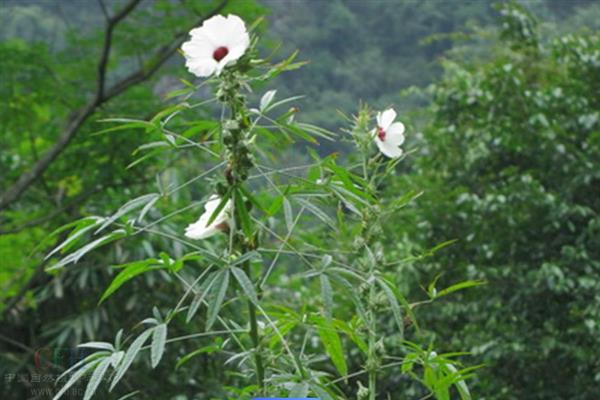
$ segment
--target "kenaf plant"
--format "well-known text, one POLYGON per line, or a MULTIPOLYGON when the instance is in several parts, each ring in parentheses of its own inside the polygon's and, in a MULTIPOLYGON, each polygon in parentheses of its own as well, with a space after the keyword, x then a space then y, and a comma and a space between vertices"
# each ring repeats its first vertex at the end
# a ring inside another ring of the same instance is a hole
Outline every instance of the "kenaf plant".
MULTIPOLYGON (((364 107, 351 121, 350 137, 359 149, 346 167, 338 164, 338 153, 323 157, 306 147, 311 163, 282 167, 282 148, 298 139, 312 144, 337 138, 336 134, 313 125, 297 121, 298 108, 290 106, 302 96, 276 100, 276 90, 267 90, 256 107, 251 107, 247 95, 281 73, 301 67, 303 62, 294 62, 297 52, 279 63, 258 56, 257 39, 238 16, 217 16, 190 32, 191 39, 181 47, 189 72, 206 79, 198 85, 183 80, 185 87, 170 96, 183 98, 148 120, 111 119, 119 124, 99 133, 124 132, 139 129, 157 140, 141 145, 136 153, 142 154, 131 166, 170 152, 194 153, 184 161, 199 166, 207 159, 213 164, 183 184, 170 184, 164 171, 157 173, 157 192, 135 197, 108 217, 89 216, 57 229, 50 238, 70 233, 48 256, 66 255, 47 269, 52 273, 78 261, 88 252, 118 241, 147 235, 155 239, 154 246, 146 246, 147 258, 115 266, 119 271, 99 301, 108 301, 125 283, 143 274, 159 273, 161 278, 181 284, 182 295, 175 306, 152 305, 153 315, 138 323, 142 333, 127 335, 119 330, 113 342, 89 342, 80 346, 95 351, 65 371, 59 379, 69 377, 53 399, 58 399, 83 377, 90 375, 83 398, 89 400, 106 378, 111 392, 144 349, 150 351, 150 367, 158 366, 168 345, 181 355, 174 369, 183 368, 207 355, 219 362, 209 387, 196 390, 205 396, 228 395, 236 399, 259 395, 301 397, 313 395, 325 400, 344 398, 395 398, 402 394, 402 387, 379 389, 377 383, 390 369, 421 382, 426 396, 449 400, 452 386, 462 399, 471 399, 465 382, 474 368, 461 369, 454 357, 463 353, 438 355, 429 347, 404 340, 405 325, 417 326, 412 305, 403 297, 387 267, 399 261, 387 262, 381 237, 386 219, 418 195, 413 192, 392 200, 380 198, 379 187, 394 176, 397 164, 403 159, 404 125, 397 121, 393 108, 378 114, 374 125, 371 112, 364 107), (183 193, 187 188, 205 199, 174 210, 168 210, 170 199, 183 193), (220 119, 197 119, 200 110, 216 106, 220 119), (192 221, 192 209, 205 208, 199 219, 182 230, 181 221, 192 221), (194 103, 197 94, 204 96, 209 86, 215 95, 194 103), (200 347, 185 352, 184 343, 201 341, 200 347), (192 115, 193 121, 177 125, 178 117, 192 115), (186 328, 193 332, 180 335, 168 334, 186 328), (337 305, 334 297, 351 301, 337 305), (393 327, 385 322, 392 316, 393 327), (359 363, 349 362, 358 355, 359 363), (84 236, 92 239, 82 245, 84 236)), ((465 282, 438 292, 430 285, 428 301, 479 282, 465 282)), ((136 391, 122 398, 135 397, 136 391)))

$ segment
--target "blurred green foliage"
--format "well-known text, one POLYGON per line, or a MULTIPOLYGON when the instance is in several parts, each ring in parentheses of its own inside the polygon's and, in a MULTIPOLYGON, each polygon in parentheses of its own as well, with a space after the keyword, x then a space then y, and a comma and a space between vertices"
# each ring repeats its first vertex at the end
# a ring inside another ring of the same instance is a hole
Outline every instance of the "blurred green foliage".
POLYGON ((424 324, 439 334, 435 342, 472 351, 487 367, 478 374, 481 399, 594 399, 600 397, 598 359, 594 350, 598 345, 600 313, 600 217, 600 35, 596 32, 563 35, 550 40, 540 36, 536 20, 521 7, 503 7, 501 11, 503 40, 495 45, 488 61, 475 63, 458 60, 446 61, 444 78, 432 88, 431 121, 425 126, 421 155, 416 158, 416 172, 406 180, 425 191, 412 220, 406 224, 413 227, 408 237, 420 237, 424 247, 449 239, 460 239, 441 253, 434 263, 428 264, 427 274, 442 274, 442 280, 485 279, 489 287, 459 293, 453 302, 423 312, 424 324))

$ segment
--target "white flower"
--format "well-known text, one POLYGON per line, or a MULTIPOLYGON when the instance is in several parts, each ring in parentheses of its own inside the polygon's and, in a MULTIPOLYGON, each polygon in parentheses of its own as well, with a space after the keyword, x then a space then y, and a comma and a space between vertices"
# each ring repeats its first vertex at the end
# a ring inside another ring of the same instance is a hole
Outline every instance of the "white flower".
POLYGON ((206 203, 204 207, 205 211, 195 223, 188 225, 185 232, 185 236, 192 239, 205 239, 227 229, 229 225, 230 212, 231 208, 231 200, 228 200, 226 204, 213 221, 209 225, 208 223, 211 217, 217 208, 221 201, 220 197, 213 195, 206 203))
POLYGON ((403 150, 398 146, 401 146, 405 139, 404 134, 405 126, 400 122, 394 122, 397 113, 391 108, 379 113, 378 113, 376 118, 377 122, 377 127, 373 133, 373 136, 376 144, 380 151, 386 156, 390 158, 398 158, 403 154, 403 150))
POLYGON ((205 21, 201 26, 190 31, 191 39, 181 46, 186 59, 186 66, 191 73, 199 77, 207 77, 215 73, 219 75, 225 66, 233 63, 243 55, 249 46, 250 39, 244 23, 240 17, 231 14, 226 17, 217 15, 205 21))

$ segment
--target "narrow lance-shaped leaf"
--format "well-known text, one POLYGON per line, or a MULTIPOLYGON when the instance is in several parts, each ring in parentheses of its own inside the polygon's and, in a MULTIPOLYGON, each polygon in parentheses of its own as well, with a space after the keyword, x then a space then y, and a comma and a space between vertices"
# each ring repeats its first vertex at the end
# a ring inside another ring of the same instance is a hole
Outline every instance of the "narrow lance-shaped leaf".
POLYGON ((95 232, 96 235, 98 233, 122 216, 135 209, 147 205, 147 203, 155 201, 161 196, 157 193, 153 193, 151 194, 146 194, 131 200, 119 208, 119 210, 115 213, 102 224, 95 232))
POLYGON ((339 336, 332 323, 327 318, 317 318, 317 330, 326 351, 336 368, 342 376, 347 375, 347 366, 340 337, 339 336))
POLYGON ((323 272, 320 276, 321 295, 323 303, 324 309, 324 313, 327 319, 331 319, 332 315, 333 301, 333 293, 330 281, 328 277, 323 272))
POLYGON ((254 287, 252 283, 245 272, 241 269, 235 266, 230 268, 243 291, 254 304, 258 304, 258 298, 254 287))
POLYGON ((48 236, 52 237, 75 225, 75 228, 69 235, 65 241, 51 251, 45 258, 46 259, 50 258, 53 255, 62 250, 63 253, 75 244, 84 234, 103 222, 105 219, 101 217, 93 216, 91 217, 87 217, 59 228, 48 236))
POLYGON ((95 369, 86 388, 84 395, 84 400, 89 400, 93 396, 102 380, 108 369, 111 364, 111 358, 106 358, 101 361, 95 369))
POLYGON ((240 190, 235 190, 234 194, 235 212, 237 215, 241 224, 242 229, 247 238, 252 236, 252 224, 250 216, 246 207, 242 193, 240 190))
POLYGON ((404 336, 404 327, 401 309, 396 297, 394 293, 391 289, 386 282, 378 278, 377 281, 384 292, 390 304, 394 318, 399 329, 399 332, 402 337, 404 336))
POLYGON ((212 286, 218 278, 219 274, 215 272, 210 274, 208 278, 202 283, 199 289, 199 293, 195 296, 190 305, 186 318, 186 323, 190 321, 196 313, 198 309, 202 304, 207 295, 210 291, 212 286))
POLYGON ((219 311, 224 300, 228 288, 229 282, 229 271, 225 269, 219 272, 217 276, 214 284, 211 290, 211 297, 209 302, 206 329, 210 329, 216 320, 218 316, 219 311))
POLYGON ((149 338, 153 331, 153 327, 145 331, 136 338, 127 351, 123 359, 116 372, 112 382, 109 389, 111 392, 118 382, 119 382, 133 362, 135 358, 148 338, 149 338))
POLYGON ((152 368, 156 367, 160 361, 164 352, 166 342, 167 334, 167 325, 163 323, 158 325, 154 328, 153 333, 151 349, 151 360, 152 368))
POLYGON ((99 303, 101 303, 118 290, 123 284, 137 276, 150 271, 165 268, 165 266, 160 264, 160 261, 153 259, 148 259, 128 264, 124 270, 120 271, 102 295, 99 303))
POLYGON ((102 360, 98 360, 90 363, 77 370, 60 390, 53 398, 53 400, 57 400, 63 396, 69 389, 72 386, 81 378, 88 372, 97 366, 102 360))
POLYGON ((117 229, 108 234, 101 237, 77 250, 77 251, 65 257, 57 263, 46 269, 48 271, 59 269, 66 265, 70 263, 77 263, 81 257, 82 257, 90 251, 109 243, 127 236, 127 232, 123 229, 117 229))

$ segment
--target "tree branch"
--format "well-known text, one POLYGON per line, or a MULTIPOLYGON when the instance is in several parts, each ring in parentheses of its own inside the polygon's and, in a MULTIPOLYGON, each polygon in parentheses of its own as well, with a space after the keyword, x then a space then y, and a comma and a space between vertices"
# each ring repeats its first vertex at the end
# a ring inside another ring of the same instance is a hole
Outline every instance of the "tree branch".
POLYGON ((121 11, 112 17, 109 17, 106 24, 104 39, 104 43, 98 67, 98 79, 96 96, 99 103, 104 102, 104 96, 106 71, 112 43, 112 38, 114 29, 127 15, 133 11, 142 0, 131 0, 121 11))
MULTIPOLYGON (((0 198, 0 211, 4 210, 17 200, 47 169, 51 164, 67 147, 70 142, 76 135, 81 127, 100 105, 121 94, 131 87, 144 81, 151 77, 166 61, 174 53, 184 40, 187 31, 196 26, 204 20, 213 16, 223 9, 229 0, 222 0, 209 14, 203 17, 192 26, 176 35, 170 43, 160 48, 151 59, 150 63, 122 79, 107 90, 97 90, 96 95, 90 102, 79 110, 69 121, 55 144, 32 166, 30 170, 22 174, 15 184, 5 191, 0 198)), ((106 29, 105 38, 112 37, 112 30, 115 24, 122 20, 142 0, 133 0, 121 12, 110 19, 106 29)), ((105 73, 109 54, 110 42, 105 41, 99 66, 98 89, 104 88, 105 73)))

